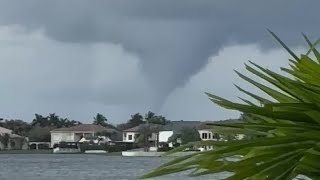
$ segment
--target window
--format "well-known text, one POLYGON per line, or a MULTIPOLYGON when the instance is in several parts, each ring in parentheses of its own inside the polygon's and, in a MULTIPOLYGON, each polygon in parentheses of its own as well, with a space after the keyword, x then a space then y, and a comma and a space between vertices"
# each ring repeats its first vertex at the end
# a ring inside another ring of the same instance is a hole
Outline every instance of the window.
POLYGON ((211 133, 208 134, 208 139, 211 139, 211 133))
POLYGON ((202 139, 208 139, 208 134, 206 133, 202 133, 202 139))
POLYGON ((132 140, 133 135, 132 137, 132 135, 128 135, 128 140, 132 140))

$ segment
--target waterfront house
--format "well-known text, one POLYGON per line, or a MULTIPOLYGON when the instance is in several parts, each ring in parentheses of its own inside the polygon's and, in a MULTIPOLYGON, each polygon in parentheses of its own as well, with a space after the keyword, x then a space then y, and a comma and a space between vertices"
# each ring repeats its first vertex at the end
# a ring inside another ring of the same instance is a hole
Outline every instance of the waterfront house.
POLYGON ((59 144, 61 142, 79 142, 83 137, 87 138, 88 137, 95 137, 101 134, 109 134, 116 133, 116 130, 109 128, 104 127, 100 125, 88 124, 81 124, 79 125, 67 128, 61 128, 50 131, 51 135, 51 147, 54 147, 55 144, 59 144))
MULTIPOLYGON (((167 143, 169 147, 173 147, 173 143, 168 141, 170 141, 170 137, 177 137, 176 140, 177 143, 181 143, 181 141, 179 137, 183 129, 183 128, 187 127, 196 128, 199 134, 201 140, 204 141, 212 140, 217 141, 227 140, 227 137, 218 133, 215 133, 215 130, 218 130, 220 127, 212 125, 207 125, 211 123, 222 124, 235 123, 239 123, 240 121, 236 119, 227 119, 229 120, 215 121, 207 121, 203 122, 199 121, 172 121, 168 124, 163 127, 159 132, 159 142, 160 144, 167 143)), ((235 139, 241 139, 245 136, 241 134, 235 134, 235 139)))
MULTIPOLYGON (((163 127, 159 132, 159 143, 168 143, 169 147, 173 147, 173 143, 171 142, 169 142, 169 138, 173 136, 177 136, 177 138, 180 135, 183 129, 184 128, 188 127, 189 128, 196 128, 196 127, 201 125, 202 122, 198 121, 171 121, 171 122, 164 126, 163 127)), ((176 142, 181 143, 181 140, 178 138, 176 142)))
POLYGON ((123 131, 123 137, 122 141, 124 142, 128 142, 132 143, 135 142, 137 137, 139 133, 139 126, 137 126, 124 130, 123 131))
POLYGON ((125 142, 129 142, 133 143, 137 141, 137 139, 141 133, 142 132, 148 134, 148 139, 152 144, 152 142, 154 143, 158 141, 158 132, 161 128, 162 130, 162 125, 154 124, 140 124, 140 125, 124 130, 123 131, 123 137, 122 141, 125 142))
MULTIPOLYGON (((225 120, 215 121, 211 121, 205 122, 205 123, 202 127, 206 127, 211 129, 212 132, 220 132, 221 128, 222 127, 218 125, 220 125, 225 125, 238 123, 242 123, 242 121, 238 119, 229 119, 225 120), (216 125, 210 125, 208 124, 213 124, 211 123, 218 124, 216 125)), ((245 137, 244 134, 237 134, 239 133, 230 134, 231 131, 232 133, 232 128, 227 128, 229 132, 228 134, 222 133, 217 133, 213 134, 214 136, 214 140, 224 141, 233 140, 240 140, 244 138, 245 137)), ((204 129, 206 128, 202 128, 204 129)), ((225 127, 224 129, 226 129, 225 127)))
POLYGON ((28 138, 15 134, 14 134, 12 130, 1 127, 0 128, 0 138, 2 139, 0 142, 0 148, 1 150, 6 149, 10 150, 13 149, 20 149, 18 150, 24 149, 28 149, 28 138))
POLYGON ((213 132, 212 127, 208 126, 204 124, 200 125, 196 127, 199 133, 200 137, 202 141, 214 140, 218 140, 217 139, 214 135, 213 132))
POLYGON ((123 139, 122 141, 126 143, 135 143, 141 146, 142 144, 144 148, 144 151, 157 151, 158 147, 158 133, 160 129, 161 129, 163 125, 147 123, 145 124, 141 124, 132 128, 127 129, 123 131, 123 139))

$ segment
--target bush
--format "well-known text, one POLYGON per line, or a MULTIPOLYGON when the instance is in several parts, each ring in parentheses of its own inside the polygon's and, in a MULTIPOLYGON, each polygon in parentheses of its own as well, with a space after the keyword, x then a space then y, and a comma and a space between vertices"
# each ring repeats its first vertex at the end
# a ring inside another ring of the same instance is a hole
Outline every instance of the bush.
POLYGON ((63 148, 70 148, 77 149, 78 147, 77 143, 70 142, 72 143, 68 142, 60 142, 58 145, 58 147, 63 148))
POLYGON ((173 149, 173 147, 160 147, 162 148, 158 148, 158 152, 165 152, 169 151, 173 149))
POLYGON ((87 150, 104 150, 108 152, 117 152, 126 151, 135 148, 135 145, 131 144, 123 144, 107 145, 109 144, 95 145, 96 144, 91 145, 87 143, 81 143, 80 146, 81 152, 85 152, 87 150))

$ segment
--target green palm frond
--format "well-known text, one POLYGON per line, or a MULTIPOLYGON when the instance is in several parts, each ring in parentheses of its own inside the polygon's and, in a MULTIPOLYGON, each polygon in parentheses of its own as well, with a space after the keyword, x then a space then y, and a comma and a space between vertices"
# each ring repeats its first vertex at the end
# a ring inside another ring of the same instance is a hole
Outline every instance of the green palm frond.
POLYGON ((299 57, 284 44, 273 32, 269 31, 274 38, 285 48, 294 59, 290 60, 290 69, 285 68, 280 69, 288 74, 288 76, 281 75, 251 62, 245 65, 247 71, 253 75, 267 82, 267 84, 260 83, 247 76, 237 72, 238 76, 259 89, 272 99, 264 98, 255 94, 236 86, 238 90, 249 96, 261 104, 258 105, 247 99, 239 98, 246 104, 236 103, 210 93, 206 93, 211 101, 220 106, 228 109, 240 111, 245 114, 243 123, 227 124, 210 124, 216 127, 221 127, 220 131, 231 132, 235 133, 263 135, 263 137, 252 139, 245 139, 236 141, 222 142, 215 141, 191 143, 173 150, 172 153, 182 150, 188 146, 193 145, 214 145, 214 150, 202 152, 179 158, 161 166, 142 177, 147 178, 169 174, 192 169, 191 176, 198 176, 208 174, 224 172, 229 172, 233 173, 227 179, 233 180, 248 179, 293 179, 299 175, 303 175, 313 179, 320 179, 320 63, 320 53, 315 49, 320 40, 313 43, 303 34, 304 38, 311 49, 307 53, 299 57), (241 155, 242 158, 235 160, 228 160, 226 159, 241 155), (314 54, 315 61, 309 55, 310 51, 314 54))

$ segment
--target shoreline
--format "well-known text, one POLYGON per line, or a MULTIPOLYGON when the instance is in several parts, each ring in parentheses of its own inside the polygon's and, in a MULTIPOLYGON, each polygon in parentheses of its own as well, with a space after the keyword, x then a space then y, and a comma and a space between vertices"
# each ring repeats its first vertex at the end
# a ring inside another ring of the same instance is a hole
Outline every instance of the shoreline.
POLYGON ((0 152, 0 156, 2 154, 52 154, 52 150, 1 150, 0 152))
MULTIPOLYGON (((32 154, 30 155, 35 154, 54 154, 52 150, 2 150, 1 152, 0 150, 0 155, 17 154, 27 154, 25 155, 32 154)), ((110 153, 96 153, 98 154, 92 153, 93 154, 87 153, 74 153, 75 154, 90 155, 94 155, 111 156, 121 156, 121 152, 112 152, 110 153)), ((73 154, 73 153, 69 153, 72 154, 73 154)))

